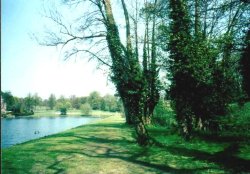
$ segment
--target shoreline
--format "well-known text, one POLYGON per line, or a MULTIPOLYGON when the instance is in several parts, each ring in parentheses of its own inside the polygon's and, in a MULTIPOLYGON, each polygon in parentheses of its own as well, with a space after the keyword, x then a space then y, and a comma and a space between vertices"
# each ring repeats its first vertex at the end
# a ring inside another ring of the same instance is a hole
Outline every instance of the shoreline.
POLYGON ((250 173, 250 168, 249 164, 250 158, 250 147, 247 141, 238 142, 239 144, 238 149, 230 149, 233 150, 225 154, 236 142, 223 139, 216 141, 199 137, 187 142, 176 133, 170 132, 168 128, 151 126, 148 127, 149 134, 162 144, 161 146, 154 144, 148 147, 140 147, 136 144, 134 128, 125 124, 125 118, 120 116, 111 116, 103 119, 94 121, 91 123, 49 136, 19 144, 6 149, 2 149, 2 172, 5 173, 114 173, 129 174, 136 173, 141 174, 146 173, 150 174, 163 173, 236 173, 240 172, 250 173), (222 152, 225 155, 221 156, 222 152))
MULTIPOLYGON (((46 135, 33 139, 27 140, 27 141, 15 144, 10 145, 12 146, 5 147, 1 147, 1 149, 7 149, 13 147, 17 145, 20 145, 28 143, 31 141, 33 141, 45 138, 51 136, 62 133, 66 131, 69 131, 78 127, 80 127, 88 125, 96 122, 101 120, 105 118, 105 117, 89 116, 85 116, 87 117, 98 118, 100 119, 90 121, 90 122, 80 125, 79 125, 75 127, 73 127, 69 129, 61 131, 56 133, 51 133, 53 134, 46 135)), ((31 118, 28 116, 24 116, 24 118, 28 118, 26 117, 31 118)), ((34 117, 37 118, 41 118, 39 117, 34 117)), ((80 115, 79 117, 81 117, 80 115)))
POLYGON ((32 115, 27 115, 17 116, 8 114, 8 115, 3 116, 3 114, 1 114, 1 118, 31 118, 48 117, 73 117, 71 116, 80 117, 103 117, 117 115, 115 116, 123 115, 119 112, 111 112, 98 110, 94 110, 88 115, 84 115, 78 110, 69 110, 67 114, 65 115, 61 115, 60 112, 52 110, 48 110, 50 111, 40 112, 36 112, 32 115))

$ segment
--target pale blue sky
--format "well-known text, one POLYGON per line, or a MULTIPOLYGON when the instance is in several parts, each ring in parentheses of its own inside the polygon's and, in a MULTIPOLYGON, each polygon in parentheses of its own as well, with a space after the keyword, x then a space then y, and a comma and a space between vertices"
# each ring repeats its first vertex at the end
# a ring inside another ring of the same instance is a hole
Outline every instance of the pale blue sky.
POLYGON ((74 59, 67 61, 63 61, 60 51, 55 48, 39 46, 35 41, 30 38, 30 33, 42 33, 47 21, 41 16, 43 5, 47 6, 46 1, 40 0, 2 0, 1 23, 1 91, 11 91, 13 95, 20 97, 24 97, 29 93, 36 93, 43 98, 47 98, 52 92, 58 96, 63 95, 67 97, 71 95, 84 96, 88 95, 91 91, 98 90, 103 96, 107 93, 113 94, 115 91, 114 87, 111 83, 107 81, 107 74, 101 70, 96 70, 96 63, 81 59, 74 59))

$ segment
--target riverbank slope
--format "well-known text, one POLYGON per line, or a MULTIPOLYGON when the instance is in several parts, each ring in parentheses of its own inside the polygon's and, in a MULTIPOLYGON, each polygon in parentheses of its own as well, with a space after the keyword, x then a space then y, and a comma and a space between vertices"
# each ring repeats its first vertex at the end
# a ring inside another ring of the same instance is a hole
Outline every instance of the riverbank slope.
POLYGON ((36 140, 31 141, 2 150, 2 174, 9 173, 86 173, 92 174, 92 173, 137 174, 141 173, 145 174, 158 173, 207 173, 250 172, 249 161, 250 163, 250 145, 243 141, 238 144, 231 141, 220 141, 197 138, 187 143, 177 135, 164 128, 150 127, 149 132, 156 139, 161 142, 161 145, 153 145, 150 147, 138 147, 133 136, 134 132, 132 128, 124 124, 124 118, 117 116, 112 116, 90 124, 78 127, 61 133, 36 140))

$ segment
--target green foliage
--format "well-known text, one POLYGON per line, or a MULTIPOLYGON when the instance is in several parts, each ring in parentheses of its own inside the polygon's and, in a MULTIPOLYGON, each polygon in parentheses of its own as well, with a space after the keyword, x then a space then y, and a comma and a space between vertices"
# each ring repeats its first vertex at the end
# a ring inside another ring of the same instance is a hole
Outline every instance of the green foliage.
POLYGON ((2 92, 1 90, 1 96, 3 99, 3 101, 6 105, 6 110, 8 111, 12 111, 15 104, 15 100, 12 94, 10 93, 12 92, 2 92))
POLYGON ((229 108, 230 112, 225 116, 222 116, 218 117, 216 121, 218 122, 220 126, 220 130, 225 133, 233 135, 239 137, 250 137, 250 102, 246 102, 244 106, 239 106, 235 103, 230 105, 229 108))
POLYGON ((100 92, 95 91, 91 93, 90 94, 88 98, 88 102, 91 106, 93 110, 97 110, 101 109, 101 97, 99 93, 100 92))
MULTIPOLYGON (((176 118, 182 131, 185 136, 191 133, 194 128, 203 129, 207 128, 217 130, 219 125, 214 120, 218 116, 226 114, 229 103, 233 102, 239 99, 241 94, 239 74, 237 71, 237 65, 234 64, 238 59, 238 55, 232 51, 235 43, 234 39, 235 37, 233 32, 228 31, 214 38, 206 37, 206 33, 202 33, 200 26, 199 15, 200 11, 195 11, 196 16, 194 16, 195 26, 191 25, 192 15, 192 9, 188 8, 187 5, 188 1, 179 1, 170 1, 169 7, 171 8, 169 16, 171 20, 169 30, 168 27, 161 27, 162 32, 168 32, 170 36, 165 38, 169 42, 168 46, 170 53, 170 67, 172 78, 172 82, 170 90, 171 99, 173 100, 173 106, 176 113, 176 118)), ((199 5, 198 1, 190 3, 196 6, 195 10, 199 9, 199 5)))
POLYGON ((28 111, 34 110, 34 104, 35 106, 34 98, 30 95, 32 94, 28 94, 28 96, 24 98, 25 109, 28 111))
POLYGON ((56 98, 54 94, 51 94, 48 100, 48 105, 51 110, 56 106, 56 98))
POLYGON ((242 77, 242 82, 243 90, 245 91, 248 98, 249 100, 250 98, 250 29, 248 29, 248 31, 246 35, 245 42, 245 47, 241 56, 240 63, 240 70, 242 77))
POLYGON ((191 34, 191 22, 188 11, 187 5, 187 1, 176 0, 170 0, 169 5, 171 10, 169 16, 171 20, 170 27, 170 33, 168 49, 170 50, 170 60, 172 61, 170 67, 172 77, 172 83, 170 87, 170 94, 173 101, 173 105, 176 113, 176 119, 179 125, 182 134, 187 138, 191 132, 191 122, 193 114, 192 110, 192 106, 190 102, 192 97, 189 92, 192 92, 196 82, 192 75, 191 66, 190 60, 192 60, 190 54, 191 49, 190 47, 192 39, 191 34))
POLYGON ((71 103, 68 101, 66 101, 65 104, 65 108, 69 109, 72 108, 71 103))
POLYGON ((177 124, 176 123, 176 122, 174 113, 170 106, 169 101, 161 100, 160 100, 156 106, 154 112, 152 119, 152 123, 158 125, 167 127, 171 127, 177 124))
POLYGON ((101 106, 101 110, 106 111, 114 112, 121 111, 120 104, 118 98, 112 95, 104 95, 106 96, 102 97, 101 106))
POLYGON ((65 107, 61 107, 60 110, 61 113, 59 114, 63 115, 67 115, 67 108, 65 107))
POLYGON ((84 115, 90 115, 92 110, 92 108, 89 103, 84 103, 86 104, 82 104, 80 107, 81 113, 84 115))
POLYGON ((33 115, 34 113, 34 107, 35 107, 40 104, 41 100, 41 98, 36 94, 34 95, 28 94, 28 96, 23 99, 23 98, 14 97, 10 92, 2 92, 1 95, 5 104, 7 105, 6 107, 7 111, 12 111, 12 115, 13 114, 17 116, 26 115, 33 115))
POLYGON ((57 110, 59 110, 61 113, 61 115, 67 115, 67 110, 71 108, 71 103, 63 96, 61 96, 56 102, 56 106, 55 106, 57 110))
POLYGON ((57 111, 58 110, 59 112, 60 108, 64 107, 63 103, 59 102, 57 102, 55 107, 57 111))
POLYGON ((80 109, 81 104, 80 97, 77 97, 74 95, 70 97, 70 101, 72 108, 79 109, 80 109))
POLYGON ((33 100, 34 107, 41 105, 42 101, 42 98, 37 95, 39 94, 36 93, 32 96, 33 100))

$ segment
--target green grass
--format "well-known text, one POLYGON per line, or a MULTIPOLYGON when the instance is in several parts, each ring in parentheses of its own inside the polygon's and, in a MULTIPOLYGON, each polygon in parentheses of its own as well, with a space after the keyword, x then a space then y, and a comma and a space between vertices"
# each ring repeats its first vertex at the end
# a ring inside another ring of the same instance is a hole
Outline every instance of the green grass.
POLYGON ((125 119, 117 115, 108 117, 88 125, 81 126, 61 133, 36 140, 34 140, 2 150, 2 172, 11 174, 20 173, 85 173, 89 174, 96 173, 144 174, 179 173, 231 173, 250 172, 250 146, 244 141, 237 142, 224 139, 219 140, 206 137, 195 137, 192 141, 186 142, 178 135, 170 132, 168 128, 153 126, 148 127, 150 135, 156 139, 158 143, 148 147, 139 147, 136 143, 134 137, 134 129, 124 124, 125 119))

